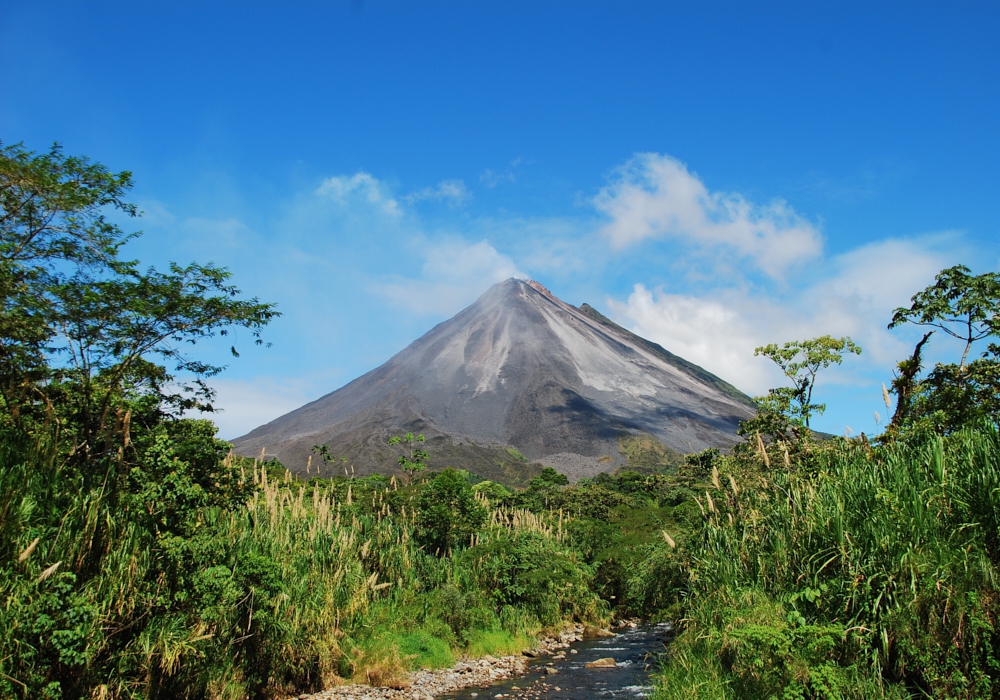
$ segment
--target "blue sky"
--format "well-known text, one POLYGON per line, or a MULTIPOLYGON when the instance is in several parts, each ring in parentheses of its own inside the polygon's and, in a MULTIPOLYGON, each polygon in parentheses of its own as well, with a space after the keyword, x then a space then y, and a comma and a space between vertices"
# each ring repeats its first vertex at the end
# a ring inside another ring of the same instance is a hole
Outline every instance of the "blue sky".
MULTIPOLYGON (((501 279, 517 275, 537 279, 570 304, 584 302, 753 394, 781 382, 754 346, 829 333, 853 336, 866 352, 827 374, 817 394, 830 405, 817 428, 876 432, 874 410, 885 416, 880 384, 912 346, 914 331, 884 329, 892 310, 932 281, 935 271, 961 261, 979 273, 1000 268, 1000 41, 1000 7, 994 3, 694 3, 592 2, 54 3, 0 4, 0 139, 39 150, 58 140, 67 150, 135 174, 133 199, 146 212, 130 254, 148 263, 211 261, 228 266, 243 291, 277 303, 284 314, 266 333, 274 347, 247 349, 218 382, 221 436, 232 438, 373 368, 501 279)), ((952 360, 961 349, 935 338, 935 357, 952 360)), ((222 359, 224 347, 207 346, 202 352, 222 359)))

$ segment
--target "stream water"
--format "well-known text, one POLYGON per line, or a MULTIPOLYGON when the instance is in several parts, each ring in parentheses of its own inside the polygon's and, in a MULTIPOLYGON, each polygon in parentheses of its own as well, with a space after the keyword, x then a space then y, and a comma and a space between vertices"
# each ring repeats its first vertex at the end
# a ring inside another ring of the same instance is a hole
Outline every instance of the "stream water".
POLYGON ((620 629, 615 636, 573 643, 566 651, 566 659, 555 660, 550 657, 542 657, 531 661, 527 675, 494 684, 486 688, 468 688, 441 697, 459 700, 493 700, 497 698, 515 700, 636 700, 648 696, 652 690, 650 672, 656 669, 658 661, 672 635, 672 629, 669 623, 657 624, 643 624, 633 628, 620 629), (585 663, 608 657, 615 658, 615 668, 586 668, 585 663), (554 668, 558 673, 548 674, 545 667, 554 668))

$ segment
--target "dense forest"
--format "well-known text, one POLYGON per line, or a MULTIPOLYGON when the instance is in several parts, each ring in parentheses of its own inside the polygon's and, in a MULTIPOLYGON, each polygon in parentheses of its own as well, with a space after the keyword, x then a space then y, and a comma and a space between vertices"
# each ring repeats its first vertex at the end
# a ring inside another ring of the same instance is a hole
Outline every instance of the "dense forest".
MULTIPOLYGON (((951 267, 885 322, 929 328, 883 392, 891 417, 878 438, 818 436, 808 425, 823 408, 812 396, 818 373, 860 349, 848 338, 820 338, 757 349, 785 372, 790 385, 758 398, 758 416, 741 426, 742 443, 728 455, 712 449, 669 465, 655 448, 630 450, 628 467, 574 484, 549 467, 519 490, 436 464, 414 435, 397 436, 397 476, 296 478, 276 461, 235 457, 209 421, 184 417, 213 409, 209 379, 223 369, 197 358, 197 344, 244 328, 257 344, 278 310, 233 288, 225 268, 194 263, 159 271, 123 257, 130 235, 114 223, 139 213, 125 200, 132 177, 54 148, 42 154, 0 144, 0 696, 14 698, 279 698, 348 681, 387 685, 415 668, 450 666, 459 656, 516 653, 570 620, 602 624, 627 617, 672 620, 678 629, 657 673, 658 698, 1000 698, 1000 432, 1000 316, 1000 276, 951 267), (923 367, 928 342, 953 342, 957 363, 923 367)), ((317 464, 336 459, 317 445, 317 464)))

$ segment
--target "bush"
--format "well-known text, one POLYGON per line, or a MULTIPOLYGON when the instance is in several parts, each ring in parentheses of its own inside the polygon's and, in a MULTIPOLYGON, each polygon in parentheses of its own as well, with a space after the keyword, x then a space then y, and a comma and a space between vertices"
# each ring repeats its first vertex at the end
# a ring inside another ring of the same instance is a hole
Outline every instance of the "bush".
POLYGON ((885 697, 918 694, 959 699, 995 696, 1000 690, 999 620, 1000 506, 1000 434, 988 426, 962 431, 949 438, 925 437, 874 449, 862 441, 838 441, 813 451, 810 471, 787 470, 736 480, 738 492, 720 483, 701 499, 702 527, 677 550, 677 562, 686 575, 690 625, 678 639, 676 652, 666 669, 666 683, 690 677, 690 664, 710 665, 712 675, 728 689, 726 697, 885 697))

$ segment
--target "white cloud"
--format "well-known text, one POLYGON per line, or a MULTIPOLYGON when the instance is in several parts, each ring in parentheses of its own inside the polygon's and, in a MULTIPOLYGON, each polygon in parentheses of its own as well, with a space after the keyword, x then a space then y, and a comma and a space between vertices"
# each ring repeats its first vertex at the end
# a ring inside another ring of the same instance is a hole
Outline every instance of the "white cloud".
POLYGON ((452 179, 443 181, 432 187, 427 187, 409 194, 402 198, 410 203, 423 200, 440 201, 447 201, 454 206, 462 205, 472 197, 463 180, 452 179))
POLYGON ((472 244, 462 240, 450 240, 424 246, 424 258, 420 278, 398 279, 378 287, 376 291, 400 306, 419 313, 447 315, 455 313, 473 301, 491 285, 512 277, 523 278, 527 277, 508 256, 501 254, 485 240, 472 244))
POLYGON ((514 183, 517 179, 512 171, 495 171, 491 169, 487 169, 479 175, 481 183, 490 189, 494 189, 497 185, 505 183, 514 183))
POLYGON ((345 206, 355 201, 360 201, 376 207, 388 214, 397 216, 402 213, 397 202, 391 195, 387 186, 369 173, 359 172, 350 176, 335 176, 325 179, 317 189, 316 193, 345 206))
POLYGON ((209 382, 217 394, 214 404, 218 412, 202 415, 215 423, 218 428, 218 436, 223 439, 232 440, 293 410, 318 397, 315 393, 315 384, 301 379, 276 379, 259 377, 252 380, 241 380, 218 378, 209 382))
POLYGON ((744 296, 733 292, 701 298, 649 290, 642 284, 637 284, 625 303, 608 298, 607 302, 614 318, 640 335, 662 345, 672 352, 711 371, 746 392, 756 395, 776 384, 781 375, 753 357, 753 348, 773 339, 774 321, 784 316, 771 305, 744 305, 744 296), (769 328, 765 332, 759 325, 763 320, 769 328))
POLYGON ((821 255, 822 239, 818 230, 800 216, 784 201, 776 200, 766 205, 753 204, 737 193, 712 192, 678 160, 664 155, 646 153, 636 155, 618 170, 616 180, 599 191, 592 204, 611 219, 602 229, 614 248, 620 249, 650 238, 673 237, 708 252, 723 248, 750 261, 771 277, 781 277, 790 267, 821 255))
POLYGON ((953 236, 941 235, 910 239, 895 239, 877 242, 843 254, 818 265, 814 278, 793 294, 781 296, 750 288, 722 288, 701 297, 667 293, 638 284, 625 302, 607 299, 612 315, 635 332, 700 365, 751 394, 761 394, 769 388, 784 383, 779 372, 769 362, 753 355, 754 348, 772 342, 780 343, 827 334, 838 336, 849 335, 865 349, 861 359, 851 358, 841 371, 826 374, 825 381, 843 380, 858 368, 889 367, 911 349, 905 333, 887 331, 886 325, 894 308, 907 304, 909 296, 933 282, 933 276, 958 254, 953 236))

